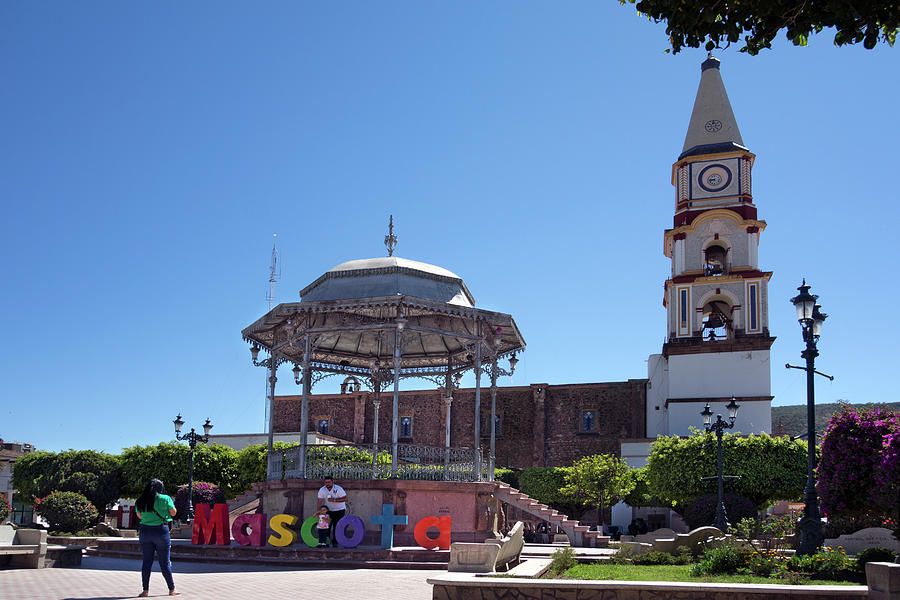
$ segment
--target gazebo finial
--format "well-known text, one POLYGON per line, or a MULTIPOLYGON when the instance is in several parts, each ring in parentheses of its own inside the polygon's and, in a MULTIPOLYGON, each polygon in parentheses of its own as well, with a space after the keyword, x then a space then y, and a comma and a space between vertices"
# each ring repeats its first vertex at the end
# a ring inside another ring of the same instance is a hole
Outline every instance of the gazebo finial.
POLYGON ((393 218, 390 214, 389 229, 389 233, 384 239, 384 243, 387 248, 389 257, 392 256, 394 248, 397 244, 397 237, 393 233, 393 218))

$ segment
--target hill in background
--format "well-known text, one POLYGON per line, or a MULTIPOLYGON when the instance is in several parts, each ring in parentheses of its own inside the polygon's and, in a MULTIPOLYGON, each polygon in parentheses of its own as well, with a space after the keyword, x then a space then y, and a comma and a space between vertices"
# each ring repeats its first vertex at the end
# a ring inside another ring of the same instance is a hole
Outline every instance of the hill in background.
MULTIPOLYGON (((775 406, 771 407, 772 423, 772 435, 788 435, 795 436, 806 432, 807 425, 806 420, 806 404, 801 405, 775 406)), ((828 403, 826 404, 816 404, 815 411, 816 430, 819 435, 823 434, 832 415, 840 410, 842 403, 828 403)), ((852 404, 855 409, 871 408, 877 406, 886 408, 895 412, 900 411, 900 402, 886 403, 852 404)))

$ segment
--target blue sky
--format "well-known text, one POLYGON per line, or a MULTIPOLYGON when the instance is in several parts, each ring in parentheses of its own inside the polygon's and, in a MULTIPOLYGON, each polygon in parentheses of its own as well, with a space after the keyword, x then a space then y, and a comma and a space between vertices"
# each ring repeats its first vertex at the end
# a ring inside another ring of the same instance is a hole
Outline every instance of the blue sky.
MULTIPOLYGON (((264 420, 264 372, 252 366, 239 331, 265 312, 269 255, 274 231, 283 261, 277 301, 296 301, 300 289, 343 260, 382 256, 387 217, 394 214, 399 256, 440 265, 462 275, 480 307, 513 314, 528 344, 512 384, 617 381, 646 376, 646 356, 659 351, 666 332, 661 290, 671 266, 662 253, 663 230, 671 226, 675 195, 669 169, 681 151, 705 50, 667 55, 664 28, 611 1, 556 4, 533 2, 233 3, 7 2, 0 5, 0 197, 3 201, 1 310, 6 338, 0 354, 0 438, 34 443, 42 449, 93 448, 109 451, 173 438, 171 421, 180 410, 190 427, 210 417, 218 434, 260 431, 264 420)), ((790 297, 805 276, 828 314, 817 366, 837 379, 818 382, 818 400, 889 401, 897 325, 886 300, 896 295, 897 153, 898 49, 835 48, 827 31, 799 49, 780 39, 773 50, 752 58, 729 48, 716 53, 745 144, 755 153, 754 200, 768 227, 761 237, 760 266, 775 272, 769 287, 775 405, 805 402, 804 374, 781 365, 800 362, 801 339, 790 297)), ((280 376, 279 393, 297 392, 287 370, 280 376)), ((314 391, 333 392, 339 381, 332 377, 314 391)))

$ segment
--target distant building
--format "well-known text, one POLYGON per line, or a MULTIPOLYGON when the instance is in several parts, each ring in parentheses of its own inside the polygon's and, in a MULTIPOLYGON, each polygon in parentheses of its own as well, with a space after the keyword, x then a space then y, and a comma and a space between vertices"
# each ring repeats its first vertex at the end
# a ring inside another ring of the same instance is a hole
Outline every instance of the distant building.
POLYGON ((18 524, 24 524, 31 523, 33 519, 33 508, 30 503, 22 503, 14 497, 14 490, 12 486, 12 475, 14 464, 18 458, 28 453, 34 452, 35 448, 32 444, 15 442, 6 442, 0 438, 0 491, 5 494, 12 507, 12 512, 9 517, 9 521, 18 524))

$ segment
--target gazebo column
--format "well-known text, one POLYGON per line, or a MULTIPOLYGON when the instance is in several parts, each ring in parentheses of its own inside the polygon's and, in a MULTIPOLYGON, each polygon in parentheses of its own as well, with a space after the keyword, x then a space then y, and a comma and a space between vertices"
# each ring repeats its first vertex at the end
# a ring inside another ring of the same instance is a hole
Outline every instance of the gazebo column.
POLYGON ((273 451, 274 437, 274 408, 275 386, 277 379, 276 374, 278 362, 276 355, 272 353, 269 360, 267 383, 267 397, 269 420, 267 425, 268 431, 267 449, 270 456, 273 451))
POLYGON ((451 435, 451 419, 452 391, 453 387, 452 378, 452 356, 448 356, 448 361, 445 385, 445 394, 443 400, 445 411, 445 447, 444 470, 444 480, 449 480, 450 451, 451 435))
POLYGON ((379 426, 378 428, 379 418, 379 410, 381 402, 380 395, 381 388, 379 380, 373 380, 375 392, 375 399, 373 400, 374 414, 373 432, 372 449, 372 479, 376 479, 378 476, 378 457, 379 451, 378 440, 379 426))
POLYGON ((496 416, 497 377, 498 373, 497 355, 494 354, 491 364, 491 413, 489 426, 490 428, 490 448, 488 481, 494 481, 495 460, 496 416))
POLYGON ((311 378, 310 363, 311 355, 310 338, 309 334, 305 334, 304 339, 304 352, 302 364, 303 383, 301 409, 301 413, 300 434, 301 438, 299 462, 299 469, 302 478, 306 479, 307 436, 308 438, 308 408, 309 398, 311 391, 311 378))
MULTIPOLYGON (((380 385, 376 382, 375 392, 375 397, 373 401, 374 412, 373 419, 374 419, 373 426, 373 437, 372 439, 373 445, 377 446, 378 442, 379 440, 379 410, 381 402, 380 395, 380 385)), ((377 447, 376 448, 377 453, 377 447)))
POLYGON ((392 435, 392 477, 397 478, 399 446, 399 386, 402 352, 402 332, 405 322, 400 316, 397 320, 395 333, 395 337, 393 357, 393 394, 392 435))
POLYGON ((473 446, 474 452, 474 461, 475 481, 482 481, 482 468, 480 450, 480 436, 481 386, 482 362, 482 340, 478 339, 476 348, 474 372, 475 372, 475 405, 474 428, 474 442, 473 446))

